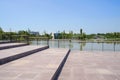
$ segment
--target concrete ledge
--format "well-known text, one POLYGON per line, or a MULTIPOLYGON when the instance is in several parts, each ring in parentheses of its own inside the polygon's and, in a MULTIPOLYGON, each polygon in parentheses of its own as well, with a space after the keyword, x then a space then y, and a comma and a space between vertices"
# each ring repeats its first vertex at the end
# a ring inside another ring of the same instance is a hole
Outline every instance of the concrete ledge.
POLYGON ((17 44, 14 45, 2 46, 1 45, 0 50, 12 48, 24 46, 29 45, 26 43, 22 44, 19 44, 15 45, 17 44))
POLYGON ((69 50, 62 61, 54 74, 51 79, 52 80, 58 80, 58 78, 62 70, 62 68, 63 68, 66 61, 68 57, 71 50, 69 50))
POLYGON ((49 46, 44 46, 46 47, 43 47, 32 50, 18 54, 11 56, 0 59, 0 65, 4 64, 17 59, 24 57, 37 52, 44 50, 49 48, 49 46))
POLYGON ((19 41, 2 41, 4 42, 0 42, 0 44, 12 43, 15 43, 19 41))

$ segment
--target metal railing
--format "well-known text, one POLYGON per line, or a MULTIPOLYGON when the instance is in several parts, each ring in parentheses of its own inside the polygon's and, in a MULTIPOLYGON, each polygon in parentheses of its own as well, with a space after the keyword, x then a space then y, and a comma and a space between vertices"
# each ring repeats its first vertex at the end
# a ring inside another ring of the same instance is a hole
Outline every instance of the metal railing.
MULTIPOLYGON (((68 48, 72 50, 88 51, 120 51, 120 42, 116 41, 118 42, 113 41, 115 42, 109 42, 111 41, 107 42, 92 42, 88 41, 90 42, 84 41, 79 41, 65 40, 58 40, 60 39, 56 40, 51 40, 48 39, 47 43, 48 41, 47 45, 48 45, 53 48, 68 48)), ((45 45, 46 43, 45 40, 37 40, 35 41, 37 45, 45 45)), ((33 44, 35 44, 34 42, 33 44)))

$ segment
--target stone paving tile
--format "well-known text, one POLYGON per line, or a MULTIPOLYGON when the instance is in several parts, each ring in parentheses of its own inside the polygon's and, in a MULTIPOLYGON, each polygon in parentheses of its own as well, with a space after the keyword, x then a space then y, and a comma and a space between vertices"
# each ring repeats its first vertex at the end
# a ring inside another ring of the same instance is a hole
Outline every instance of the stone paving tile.
POLYGON ((18 79, 32 79, 36 77, 38 73, 36 73, 24 72, 26 73, 22 73, 19 77, 18 75, 18 79))
POLYGON ((58 80, 120 80, 120 52, 99 52, 95 51, 97 52, 80 51, 71 51, 70 55, 69 55, 67 60, 63 68, 58 80))
POLYGON ((0 75, 0 80, 4 80, 4 79, 8 80, 12 80, 10 79, 15 80, 50 80, 60 64, 63 59, 67 53, 68 51, 68 49, 46 49, 48 50, 41 51, 36 53, 20 59, 16 60, 6 64, 0 66, 0 71, 2 75, 0 75), (6 74, 10 74, 8 73, 15 73, 15 74, 10 76, 6 74), (3 75, 5 76, 2 76, 3 75))
POLYGON ((17 78, 15 77, 20 73, 14 72, 4 71, 0 71, 0 80, 3 79, 7 79, 5 80, 17 78))

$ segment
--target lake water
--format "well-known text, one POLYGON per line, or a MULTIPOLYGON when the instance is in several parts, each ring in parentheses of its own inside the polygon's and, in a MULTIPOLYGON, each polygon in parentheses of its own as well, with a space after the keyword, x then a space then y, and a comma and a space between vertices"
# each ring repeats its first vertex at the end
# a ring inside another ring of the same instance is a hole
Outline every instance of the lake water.
POLYGON ((31 41, 31 44, 34 45, 48 45, 48 43, 50 47, 53 48, 68 48, 72 50, 88 51, 120 51, 120 43, 116 43, 118 42, 114 43, 91 43, 93 42, 85 43, 87 42, 82 43, 74 40, 70 41, 64 40, 52 40, 48 41, 50 42, 41 40, 39 41, 31 41))

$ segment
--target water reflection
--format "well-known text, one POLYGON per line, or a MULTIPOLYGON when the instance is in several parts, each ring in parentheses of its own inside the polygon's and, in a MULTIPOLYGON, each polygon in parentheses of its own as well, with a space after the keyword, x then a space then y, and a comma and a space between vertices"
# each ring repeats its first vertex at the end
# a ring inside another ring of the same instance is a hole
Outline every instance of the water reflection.
POLYGON ((50 40, 49 42, 41 40, 39 41, 31 41, 32 45, 37 45, 35 44, 40 45, 48 45, 48 43, 50 47, 55 48, 68 48, 73 50, 88 51, 120 51, 120 43, 118 42, 111 43, 109 42, 104 43, 106 42, 95 42, 97 43, 91 42, 86 42, 88 43, 84 42, 82 42, 67 40, 50 40))
POLYGON ((86 43, 79 43, 80 45, 80 50, 81 52, 86 45, 86 43))
POLYGON ((72 49, 74 47, 72 42, 70 42, 69 45, 69 49, 72 49))

